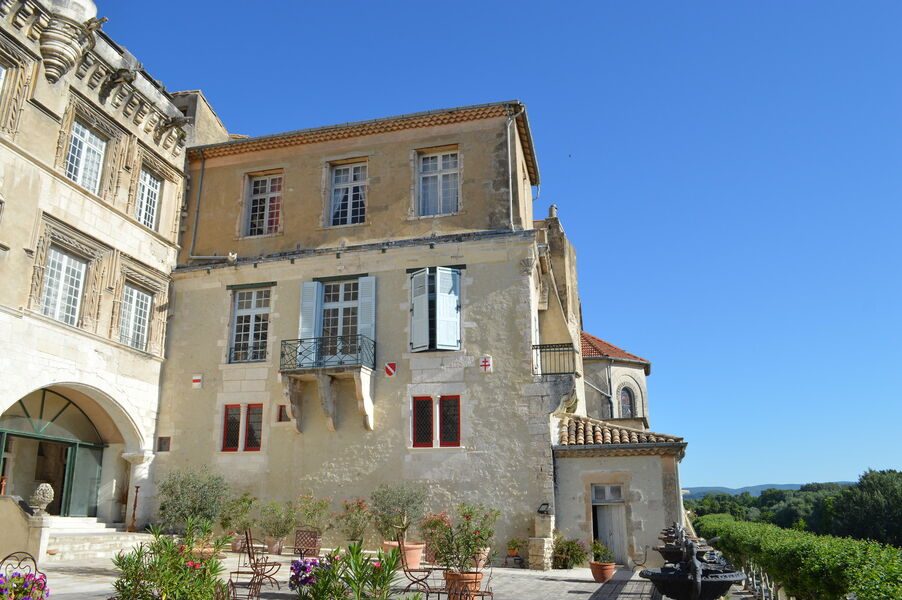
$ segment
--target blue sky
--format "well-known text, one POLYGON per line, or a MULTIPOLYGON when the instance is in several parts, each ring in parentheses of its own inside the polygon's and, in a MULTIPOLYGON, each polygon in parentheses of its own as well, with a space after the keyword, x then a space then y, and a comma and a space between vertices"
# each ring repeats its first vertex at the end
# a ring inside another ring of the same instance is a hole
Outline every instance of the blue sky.
POLYGON ((129 49, 171 90, 202 88, 231 132, 253 135, 437 108, 517 98, 527 103, 543 180, 537 216, 553 201, 578 252, 585 329, 654 362, 650 391, 652 429, 685 436, 691 445, 682 466, 682 485, 737 485, 855 479, 866 468, 902 468, 899 434, 902 417, 902 278, 899 273, 902 212, 902 2, 491 2, 431 3, 421 2, 155 1, 151 11, 147 3, 99 0, 101 14, 111 18, 104 30, 129 49))

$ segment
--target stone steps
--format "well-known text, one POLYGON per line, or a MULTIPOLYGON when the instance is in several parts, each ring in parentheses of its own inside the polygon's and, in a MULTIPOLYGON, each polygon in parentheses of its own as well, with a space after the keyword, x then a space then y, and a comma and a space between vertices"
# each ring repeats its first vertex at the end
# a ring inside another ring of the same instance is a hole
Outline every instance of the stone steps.
POLYGON ((60 562, 93 559, 111 559, 122 551, 128 551, 142 542, 149 542, 153 537, 146 533, 128 533, 121 531, 121 527, 115 525, 109 526, 94 519, 60 519, 51 526, 44 562, 60 562))

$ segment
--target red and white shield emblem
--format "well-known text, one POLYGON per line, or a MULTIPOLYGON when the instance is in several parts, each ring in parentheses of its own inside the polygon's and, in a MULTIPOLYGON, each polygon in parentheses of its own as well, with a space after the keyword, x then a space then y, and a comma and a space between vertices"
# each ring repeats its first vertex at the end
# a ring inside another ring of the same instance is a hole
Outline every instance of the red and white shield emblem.
POLYGON ((393 377, 396 372, 397 368, 397 364, 394 362, 386 362, 385 365, 385 373, 386 377, 393 377))

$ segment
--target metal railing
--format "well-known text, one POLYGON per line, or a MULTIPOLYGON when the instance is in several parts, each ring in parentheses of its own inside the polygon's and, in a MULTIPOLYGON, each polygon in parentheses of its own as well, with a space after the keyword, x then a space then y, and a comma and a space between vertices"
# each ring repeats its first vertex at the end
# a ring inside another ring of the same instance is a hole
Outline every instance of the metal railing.
POLYGON ((363 335, 358 335, 323 337, 289 340, 284 340, 281 345, 280 370, 286 371, 341 366, 365 366, 371 369, 375 368, 375 341, 363 335))
POLYGON ((563 375, 576 373, 576 351, 573 344, 542 344, 533 346, 533 373, 536 375, 563 375))
POLYGON ((247 342, 239 343, 229 348, 229 363, 253 362, 264 361, 267 357, 267 341, 255 341, 253 342, 247 342))

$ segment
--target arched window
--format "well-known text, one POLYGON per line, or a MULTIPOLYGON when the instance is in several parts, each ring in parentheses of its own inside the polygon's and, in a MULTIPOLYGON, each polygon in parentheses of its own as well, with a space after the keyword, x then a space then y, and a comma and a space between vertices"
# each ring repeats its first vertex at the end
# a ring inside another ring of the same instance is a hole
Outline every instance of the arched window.
POLYGON ((635 416, 635 405, 633 391, 626 387, 622 387, 620 393, 620 418, 631 418, 635 416))

